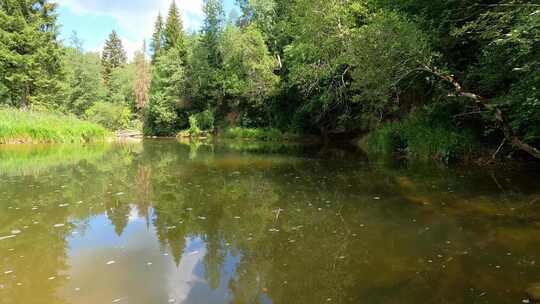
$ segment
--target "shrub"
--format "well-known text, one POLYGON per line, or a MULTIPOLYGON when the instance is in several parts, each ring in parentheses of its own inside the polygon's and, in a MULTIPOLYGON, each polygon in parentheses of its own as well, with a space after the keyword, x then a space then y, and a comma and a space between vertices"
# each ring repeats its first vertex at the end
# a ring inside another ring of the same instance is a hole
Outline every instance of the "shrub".
POLYGON ((200 129, 206 131, 213 130, 214 128, 214 115, 211 111, 207 110, 204 111, 195 115, 198 125, 200 129))
POLYGON ((467 157, 472 153, 474 144, 474 136, 469 132, 443 122, 433 122, 424 111, 423 113, 413 114, 403 121, 387 124, 380 128, 371 132, 361 143, 362 147, 370 154, 387 156, 394 153, 403 153, 412 158, 421 159, 436 159, 448 163, 454 162, 467 157))
POLYGON ((274 128, 270 129, 244 128, 236 127, 232 127, 234 128, 229 128, 224 131, 223 137, 231 139, 249 139, 265 141, 277 141, 291 139, 293 135, 284 133, 279 130, 274 128))
POLYGON ((128 108, 122 105, 119 105, 106 102, 97 102, 90 108, 86 111, 85 116, 88 120, 99 124, 105 127, 110 130, 117 130, 129 127, 131 113, 128 108))
POLYGON ((199 127, 199 123, 197 117, 197 115, 192 115, 190 116, 189 117, 189 122, 190 128, 188 129, 188 133, 192 136, 196 136, 200 134, 201 133, 201 129, 199 127))
POLYGON ((176 111, 174 104, 162 93, 151 94, 150 103, 145 116, 144 131, 145 135, 166 136, 175 134, 178 129, 179 117, 176 111))

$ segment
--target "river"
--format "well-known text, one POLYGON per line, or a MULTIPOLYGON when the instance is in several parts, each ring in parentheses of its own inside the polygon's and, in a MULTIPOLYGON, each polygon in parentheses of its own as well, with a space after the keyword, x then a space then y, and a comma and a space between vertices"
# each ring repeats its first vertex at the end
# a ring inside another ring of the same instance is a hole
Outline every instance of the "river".
POLYGON ((7 146, 0 147, 0 303, 53 304, 140 303, 290 303, 294 304, 345 303, 533 303, 525 291, 540 282, 540 173, 537 169, 517 170, 451 168, 435 165, 394 162, 370 162, 358 150, 230 141, 221 144, 183 143, 172 140, 147 140, 143 142, 122 144, 7 146))

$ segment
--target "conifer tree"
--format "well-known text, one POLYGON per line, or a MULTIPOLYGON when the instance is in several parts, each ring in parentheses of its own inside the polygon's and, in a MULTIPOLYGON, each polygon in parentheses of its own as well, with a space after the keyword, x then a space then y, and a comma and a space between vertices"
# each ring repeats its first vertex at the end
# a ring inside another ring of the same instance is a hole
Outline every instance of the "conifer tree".
POLYGON ((164 30, 164 49, 169 50, 173 48, 177 48, 182 52, 180 53, 185 53, 184 37, 182 19, 176 4, 174 0, 170 7, 166 23, 164 30))
POLYGON ((222 0, 205 0, 203 10, 205 15, 205 19, 203 25, 203 43, 208 52, 208 62, 211 67, 218 68, 221 66, 222 59, 219 50, 220 37, 224 20, 224 14, 222 0))
POLYGON ((33 104, 38 104, 55 106, 56 105, 62 73, 61 66, 61 48, 57 39, 57 31, 55 10, 57 5, 46 0, 10 1, 0 1, 0 35, 1 39, 0 50, 0 102, 11 105, 25 108, 33 104))
POLYGON ((113 70, 122 66, 126 64, 127 60, 126 52, 123 48, 122 43, 115 30, 113 30, 105 44, 102 55, 102 59, 103 75, 104 81, 110 93, 110 83, 111 77, 113 70))
POLYGON ((154 32, 152 36, 151 44, 150 46, 152 54, 152 63, 155 63, 157 58, 161 55, 164 41, 164 23, 161 14, 159 14, 156 20, 155 25, 154 32))

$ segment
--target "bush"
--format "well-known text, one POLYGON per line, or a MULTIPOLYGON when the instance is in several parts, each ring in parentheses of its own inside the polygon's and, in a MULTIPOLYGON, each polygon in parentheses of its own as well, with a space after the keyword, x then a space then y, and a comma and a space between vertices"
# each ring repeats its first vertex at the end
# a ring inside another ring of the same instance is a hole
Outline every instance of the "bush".
POLYGON ((178 129, 179 118, 174 105, 163 93, 157 93, 151 95, 150 103, 145 116, 144 131, 145 135, 160 136, 167 136, 175 134, 178 129))
POLYGON ((202 112, 194 115, 198 125, 201 130, 205 131, 209 131, 214 129, 214 115, 211 111, 207 110, 206 110, 202 112))
POLYGON ((129 127, 131 114, 128 108, 122 105, 119 105, 106 102, 97 102, 91 107, 86 111, 85 116, 88 120, 99 124, 105 127, 110 130, 117 130, 129 127))
POLYGON ((468 157, 472 153, 474 145, 474 137, 471 133, 446 123, 432 121, 426 113, 422 112, 423 113, 413 114, 403 121, 391 123, 371 132, 361 143, 362 147, 370 154, 387 156, 396 153, 403 153, 412 158, 421 159, 436 159, 448 163, 454 162, 468 157))
POLYGON ((231 139, 249 139, 265 141, 276 141, 285 140, 293 138, 293 135, 284 133, 279 130, 274 128, 270 129, 244 128, 236 127, 232 127, 234 128, 229 128, 224 131, 223 137, 231 139))
POLYGON ((188 133, 192 136, 197 136, 201 133, 201 129, 199 127, 199 121, 198 123, 197 115, 193 115, 189 116, 189 122, 190 128, 188 129, 188 133))

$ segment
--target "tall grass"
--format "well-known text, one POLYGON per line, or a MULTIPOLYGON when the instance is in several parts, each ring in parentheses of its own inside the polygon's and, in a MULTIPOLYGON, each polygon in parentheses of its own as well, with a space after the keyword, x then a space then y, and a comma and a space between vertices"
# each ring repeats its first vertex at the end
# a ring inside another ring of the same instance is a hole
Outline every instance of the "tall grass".
POLYGON ((56 113, 49 113, 29 111, 25 111, 9 108, 0 108, 0 144, 13 143, 60 143, 85 142, 103 140, 109 133, 102 127, 93 123, 80 120, 74 117, 56 113))
POLYGON ((295 139, 297 136, 293 135, 295 134, 284 133, 277 129, 269 129, 247 128, 234 127, 223 130, 223 137, 229 139, 247 139, 265 141, 279 141, 295 139))
POLYGON ((361 141, 362 148, 371 155, 388 156, 397 153, 405 154, 407 157, 421 160, 434 159, 449 163, 459 161, 470 157, 474 149, 475 143, 475 138, 470 132, 445 123, 438 123, 421 114, 417 115, 413 114, 405 120, 387 124, 378 129, 373 131, 361 141))

